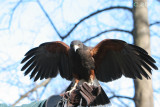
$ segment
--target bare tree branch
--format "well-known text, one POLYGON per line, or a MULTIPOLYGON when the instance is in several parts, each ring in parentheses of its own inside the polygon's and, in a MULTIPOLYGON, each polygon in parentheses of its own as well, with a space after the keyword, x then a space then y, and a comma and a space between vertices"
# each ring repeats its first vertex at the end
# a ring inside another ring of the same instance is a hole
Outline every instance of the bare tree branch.
POLYGON ((61 39, 63 38, 57 29, 53 22, 48 14, 45 10, 43 6, 42 5, 39 0, 37 0, 37 2, 40 7, 45 15, 49 21, 51 25, 61 39))
POLYGON ((101 32, 94 36, 89 38, 82 42, 84 43, 91 40, 92 39, 93 39, 105 33, 115 31, 125 32, 131 34, 132 36, 132 31, 130 31, 119 29, 113 29, 109 30, 106 30, 101 32))
POLYGON ((78 25, 87 19, 102 12, 109 10, 116 9, 122 9, 127 10, 131 12, 132 12, 132 9, 128 7, 122 6, 115 6, 117 7, 112 7, 106 8, 99 10, 96 11, 92 13, 87 16, 86 16, 77 22, 66 35, 62 37, 62 40, 69 36, 78 25))
POLYGON ((69 36, 75 29, 77 26, 87 19, 102 12, 113 9, 124 9, 129 11, 132 12, 132 9, 128 7, 120 6, 106 8, 99 10, 96 11, 92 13, 87 16, 86 16, 77 22, 69 31, 66 35, 62 36, 57 29, 54 24, 50 17, 43 7, 39 0, 37 0, 37 2, 40 7, 44 13, 45 15, 48 19, 53 28, 61 39, 63 40, 69 36))
POLYGON ((5 28, 0 29, 1 30, 6 30, 10 29, 13 17, 15 11, 22 1, 23 0, 21 0, 18 2, 17 3, 11 11, 9 22, 8 26, 9 27, 5 28))
POLYGON ((129 107, 124 101, 123 102, 121 98, 118 98, 119 102, 123 104, 124 107, 129 107))
POLYGON ((44 87, 44 88, 39 96, 39 98, 41 98, 45 92, 48 85, 47 83, 44 87))
POLYGON ((117 95, 114 95, 112 96, 108 99, 119 98, 123 98, 131 100, 134 100, 134 98, 130 97, 117 95))
MULTIPOLYGON (((77 22, 69 31, 66 35, 62 36, 54 24, 49 15, 45 10, 43 6, 42 5, 39 0, 37 0, 37 2, 40 7, 45 15, 49 21, 51 25, 61 39, 63 40, 69 36, 75 29, 76 27, 77 29, 77 26, 87 19, 102 12, 109 10, 116 9, 124 9, 129 11, 132 12, 132 9, 128 7, 123 6, 119 6, 106 8, 99 10, 96 11, 92 13, 87 16, 86 16, 77 22)), ((22 1, 23 0, 20 0, 12 10, 11 16, 9 22, 9 27, 4 29, 0 29, 1 30, 9 29, 11 25, 13 15, 15 10, 19 5, 22 1)))
POLYGON ((160 21, 156 21, 158 22, 151 23, 150 26, 150 27, 157 24, 160 24, 160 21))
POLYGON ((46 80, 40 84, 36 86, 23 95, 21 95, 21 97, 11 106, 14 106, 18 103, 23 99, 28 96, 29 96, 29 94, 34 92, 35 91, 39 88, 47 85, 51 80, 52 79, 48 79, 46 80))

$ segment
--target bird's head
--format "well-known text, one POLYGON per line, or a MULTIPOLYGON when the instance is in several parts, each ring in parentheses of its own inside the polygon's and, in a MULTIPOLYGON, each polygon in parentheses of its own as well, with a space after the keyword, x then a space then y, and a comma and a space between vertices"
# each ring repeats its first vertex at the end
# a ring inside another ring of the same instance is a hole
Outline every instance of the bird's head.
POLYGON ((76 40, 72 41, 70 45, 71 49, 75 51, 75 52, 79 49, 83 49, 84 48, 84 44, 80 41, 79 40, 76 40))

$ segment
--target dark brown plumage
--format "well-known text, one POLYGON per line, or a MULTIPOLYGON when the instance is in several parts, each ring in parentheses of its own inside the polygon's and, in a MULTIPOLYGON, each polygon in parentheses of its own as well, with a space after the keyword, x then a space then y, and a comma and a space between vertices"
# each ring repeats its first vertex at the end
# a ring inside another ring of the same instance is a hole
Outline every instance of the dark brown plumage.
POLYGON ((155 60, 151 57, 148 54, 145 50, 137 46, 131 44, 127 44, 127 43, 121 40, 111 39, 105 39, 92 48, 85 46, 82 42, 78 41, 72 41, 70 47, 63 42, 58 41, 54 42, 49 42, 41 44, 40 46, 32 49, 25 54, 25 58, 23 59, 21 63, 22 63, 26 62, 22 68, 22 71, 26 70, 25 71, 25 75, 29 74, 31 71, 31 75, 30 78, 34 77, 34 81, 38 80, 40 77, 40 79, 56 77, 58 73, 64 78, 68 80, 74 80, 72 79, 79 80, 83 79, 86 81, 92 80, 95 78, 103 82, 108 82, 119 78, 123 75, 127 77, 135 79, 137 78, 142 79, 142 74, 145 78, 149 79, 150 78, 148 74, 149 73, 151 74, 152 67, 153 68, 157 70, 158 69, 156 65, 155 64, 155 60), (147 72, 143 69, 145 68, 148 72, 147 72))

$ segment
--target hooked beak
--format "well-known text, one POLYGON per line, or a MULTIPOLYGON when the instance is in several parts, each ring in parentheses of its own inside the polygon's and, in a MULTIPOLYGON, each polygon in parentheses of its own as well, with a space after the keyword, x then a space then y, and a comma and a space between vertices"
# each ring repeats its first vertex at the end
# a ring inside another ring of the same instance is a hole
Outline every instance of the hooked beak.
POLYGON ((73 46, 75 53, 76 51, 79 47, 78 45, 75 45, 73 46))

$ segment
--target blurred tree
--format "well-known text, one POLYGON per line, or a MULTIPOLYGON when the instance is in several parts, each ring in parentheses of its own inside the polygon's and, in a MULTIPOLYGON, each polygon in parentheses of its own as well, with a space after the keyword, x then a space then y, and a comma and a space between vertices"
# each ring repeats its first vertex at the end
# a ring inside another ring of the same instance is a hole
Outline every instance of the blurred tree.
MULTIPOLYGON (((133 3, 134 4, 133 8, 133 12, 134 28, 133 34, 134 40, 134 44, 143 48, 150 54, 151 54, 150 45, 150 32, 149 28, 148 15, 147 5, 147 0, 134 0, 133 3)), ((153 95, 152 80, 148 80, 144 78, 142 79, 144 80, 140 80, 138 79, 134 80, 135 90, 135 95, 134 99, 136 107, 152 107, 154 106, 153 101, 153 95)))

